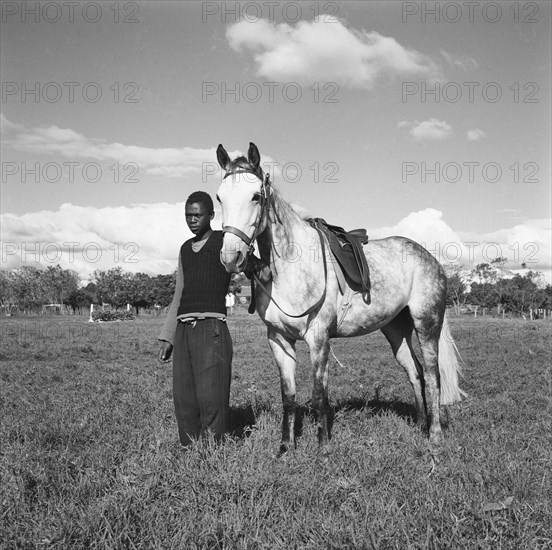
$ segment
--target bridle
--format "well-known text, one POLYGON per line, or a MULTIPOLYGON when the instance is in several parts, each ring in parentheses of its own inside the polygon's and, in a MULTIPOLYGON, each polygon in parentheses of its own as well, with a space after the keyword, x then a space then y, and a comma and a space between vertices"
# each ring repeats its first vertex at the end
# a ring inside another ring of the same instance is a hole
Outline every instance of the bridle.
POLYGON ((237 236, 245 243, 248 248, 245 257, 245 264, 247 261, 254 248, 254 242, 262 231, 261 230, 262 221, 268 210, 269 199, 273 191, 271 185, 269 174, 265 174, 264 178, 260 175, 252 170, 242 169, 231 171, 226 173, 223 179, 235 174, 246 173, 254 175, 263 181, 262 182, 260 193, 260 211, 252 237, 250 237, 241 230, 233 226, 225 225, 222 229, 223 233, 231 233, 237 236))
MULTIPOLYGON (((244 232, 237 228, 232 226, 223 226, 222 233, 231 233, 239 237, 248 247, 246 252, 244 265, 247 265, 247 261, 254 247, 254 242, 260 234, 262 232, 260 228, 264 217, 267 214, 269 206, 269 199, 273 192, 268 172, 262 179, 262 171, 260 174, 252 170, 241 169, 226 172, 223 180, 228 176, 240 173, 245 173, 252 174, 261 179, 262 183, 260 194, 260 211, 259 216, 255 225, 255 229, 252 236, 248 237, 244 232)), ((255 309, 254 296, 255 296, 254 281, 258 284, 265 293, 278 309, 287 316, 293 318, 299 318, 308 315, 314 311, 324 302, 326 295, 327 265, 325 250, 325 238, 320 230, 315 225, 314 227, 320 238, 324 270, 324 290, 319 300, 302 313, 298 314, 292 314, 288 313, 282 309, 273 297, 271 292, 266 288, 254 271, 251 276, 251 301, 249 313, 254 313, 255 309)))

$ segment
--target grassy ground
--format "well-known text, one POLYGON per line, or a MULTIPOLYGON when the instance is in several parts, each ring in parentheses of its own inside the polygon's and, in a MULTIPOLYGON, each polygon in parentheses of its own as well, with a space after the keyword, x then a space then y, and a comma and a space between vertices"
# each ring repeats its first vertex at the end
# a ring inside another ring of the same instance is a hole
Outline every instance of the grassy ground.
POLYGON ((413 423, 413 397, 404 372, 394 363, 387 343, 380 333, 361 338, 335 341, 331 345, 342 366, 332 360, 330 388, 334 417, 330 457, 317 455, 316 428, 308 409, 311 386, 306 346, 299 344, 298 382, 301 432, 296 453, 276 460, 280 433, 281 411, 278 375, 259 319, 241 312, 229 320, 235 348, 232 394, 233 436, 221 447, 205 441, 184 452, 179 448, 173 415, 170 366, 158 364, 156 338, 162 319, 142 318, 133 323, 87 324, 87 317, 9 318, 1 319, 0 548, 318 549, 450 548, 539 549, 552 548, 552 389, 550 323, 477 319, 451 321, 451 329, 466 363, 462 385, 470 397, 450 410, 450 420, 439 462, 433 466, 425 437, 413 423))

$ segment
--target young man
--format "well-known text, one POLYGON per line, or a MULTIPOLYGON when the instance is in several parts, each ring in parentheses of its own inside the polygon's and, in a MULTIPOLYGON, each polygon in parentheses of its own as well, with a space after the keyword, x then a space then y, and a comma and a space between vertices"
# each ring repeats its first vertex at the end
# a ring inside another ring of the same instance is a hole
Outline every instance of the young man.
POLYGON ((187 225, 195 236, 182 245, 179 256, 175 294, 162 330, 158 338, 162 343, 159 354, 159 361, 168 362, 174 349, 173 362, 173 391, 175 411, 181 444, 186 445, 211 430, 218 441, 227 432, 232 358, 233 353, 232 342, 226 322, 225 297, 229 288, 230 276, 221 264, 219 257, 222 246, 223 232, 211 230, 210 222, 214 217, 213 201, 207 193, 199 191, 188 196, 185 208, 187 225))

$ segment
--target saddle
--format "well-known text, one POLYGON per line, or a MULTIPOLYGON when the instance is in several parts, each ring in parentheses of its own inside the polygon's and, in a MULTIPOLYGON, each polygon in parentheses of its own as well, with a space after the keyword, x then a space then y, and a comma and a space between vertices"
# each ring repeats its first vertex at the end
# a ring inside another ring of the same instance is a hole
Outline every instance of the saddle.
POLYGON ((369 269, 363 249, 363 245, 368 243, 368 237, 365 229, 357 229, 347 232, 341 227, 328 224, 324 219, 318 218, 309 218, 307 221, 315 228, 319 229, 326 237, 329 243, 330 249, 342 270, 348 282, 353 289, 361 291, 365 303, 370 304, 370 286, 369 269))

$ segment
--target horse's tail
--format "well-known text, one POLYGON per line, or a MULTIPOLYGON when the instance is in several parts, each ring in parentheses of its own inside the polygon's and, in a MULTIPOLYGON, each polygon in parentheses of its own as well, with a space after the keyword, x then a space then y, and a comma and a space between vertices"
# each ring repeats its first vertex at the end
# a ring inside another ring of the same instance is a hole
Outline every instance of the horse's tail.
POLYGON ((467 395, 464 391, 459 388, 458 378, 461 371, 460 362, 461 358, 458 349, 450 332, 446 312, 445 314, 443 324, 439 340, 439 355, 438 357, 440 377, 440 404, 445 405, 452 404, 461 401, 462 397, 467 395))

